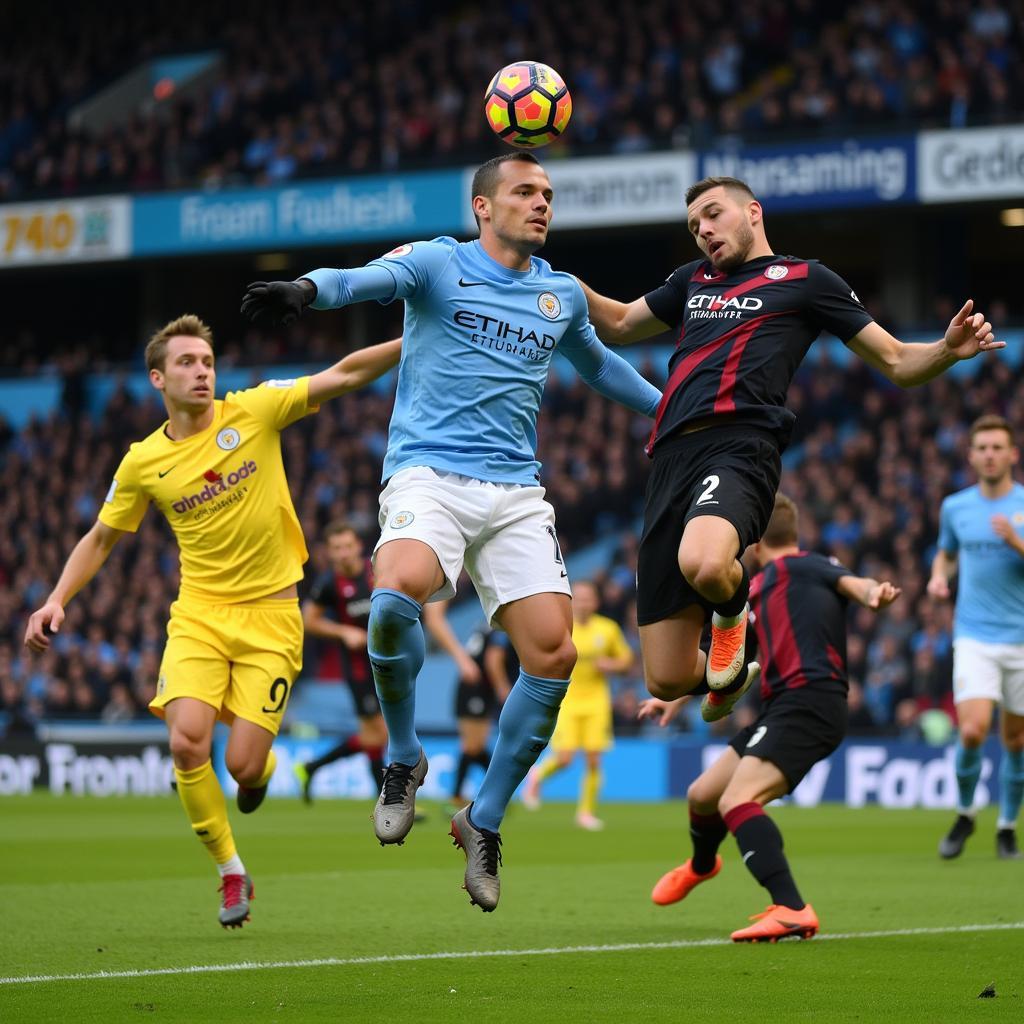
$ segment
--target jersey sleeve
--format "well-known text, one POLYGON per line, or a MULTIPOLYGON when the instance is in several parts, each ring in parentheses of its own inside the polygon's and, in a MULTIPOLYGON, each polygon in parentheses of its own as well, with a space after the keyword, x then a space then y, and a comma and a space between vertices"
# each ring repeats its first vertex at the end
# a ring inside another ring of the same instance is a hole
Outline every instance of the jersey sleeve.
POLYGON ((324 608, 330 608, 335 606, 337 602, 336 590, 333 575, 325 572, 316 577, 307 595, 307 599, 318 606, 324 608))
POLYGON ((668 326, 675 326, 684 320, 687 299, 688 283, 701 261, 694 261, 673 272, 661 286, 647 293, 644 297, 653 315, 668 326))
POLYGON ((452 239, 452 245, 447 241, 434 240, 410 243, 400 246, 376 260, 370 262, 366 266, 385 269, 395 281, 395 291, 390 297, 378 300, 383 304, 399 299, 412 299, 430 292, 456 251, 452 239))
POLYGON ((807 311, 811 319, 822 329, 836 336, 840 341, 847 343, 873 320, 847 282, 831 270, 817 262, 810 262, 807 280, 807 311))
POLYGON ((952 518, 952 512, 948 499, 942 502, 940 510, 940 522, 938 542, 938 548, 950 556, 958 554, 959 544, 952 518))
POLYGON ((234 401, 267 427, 279 430, 318 410, 318 405, 310 405, 308 400, 309 376, 294 379, 268 380, 255 387, 234 394, 234 401))
POLYGON ((135 532, 140 524, 149 505, 150 497, 142 487, 137 463, 131 447, 123 458, 115 474, 97 518, 106 526, 122 531, 135 532))
POLYGON ((848 576, 858 575, 833 557, 819 556, 820 560, 816 568, 819 574, 832 589, 836 589, 841 578, 848 576))
POLYGON ((609 620, 610 656, 614 658, 627 657, 632 657, 633 653, 620 626, 613 620, 609 620))

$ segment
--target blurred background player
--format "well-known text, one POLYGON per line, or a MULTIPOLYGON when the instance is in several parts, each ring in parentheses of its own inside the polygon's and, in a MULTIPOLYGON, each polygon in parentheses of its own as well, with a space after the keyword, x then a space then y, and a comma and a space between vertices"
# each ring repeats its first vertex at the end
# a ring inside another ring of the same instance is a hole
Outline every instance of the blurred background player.
POLYGON ((151 385, 161 393, 169 419, 141 442, 132 444, 118 467, 95 525, 76 545, 47 601, 28 620, 24 642, 35 651, 46 650, 65 617, 64 605, 96 575, 121 537, 137 530, 151 501, 165 514, 180 546, 181 590, 172 608, 158 685, 149 710, 166 721, 178 795, 195 833, 214 859, 222 881, 219 920, 224 927, 240 927, 247 919, 254 886, 237 852, 222 790, 210 760, 216 719, 231 726, 224 762, 238 784, 237 804, 241 813, 251 813, 262 803, 277 760, 271 748, 301 665, 303 634, 296 587, 308 554, 288 490, 281 454, 280 431, 329 399, 364 385, 398 364, 399 341, 366 349, 313 376, 271 381, 215 400, 216 375, 212 333, 199 318, 188 314, 168 323, 152 337, 144 352, 151 385))
POLYGON ((954 628, 953 688, 959 734, 956 751, 957 819, 938 847, 941 858, 957 858, 975 827, 975 790, 981 774, 983 745, 989 732, 995 707, 999 706, 1003 753, 999 776, 999 810, 995 847, 999 858, 1020 858, 1015 828, 1024 792, 1024 540, 1018 530, 1024 532, 1024 488, 1012 478, 1019 456, 1011 424, 999 415, 984 415, 970 427, 968 459, 979 483, 946 497, 941 506, 939 539, 927 592, 937 599, 949 599, 949 578, 959 576, 954 628))
POLYGON ((573 603, 573 639, 578 653, 576 666, 551 739, 551 754, 530 772, 523 794, 523 803, 533 809, 540 805, 540 789, 544 781, 570 765, 577 752, 583 752, 586 762, 575 819, 578 826, 591 831, 603 829, 604 823, 595 813, 601 782, 601 755, 612 746, 612 699, 608 676, 628 673, 634 665, 634 654, 618 624, 611 619, 597 613, 600 603, 598 588, 592 581, 584 581, 574 584, 573 603))
POLYGON ((293 770, 301 786, 304 800, 311 803, 312 780, 319 769, 338 760, 362 754, 368 758, 374 783, 379 793, 383 777, 383 756, 387 741, 387 732, 374 685, 367 650, 367 627, 373 582, 372 565, 365 556, 362 541, 352 525, 344 521, 334 521, 325 530, 326 550, 329 568, 316 578, 302 606, 303 620, 307 634, 331 642, 327 653, 338 658, 337 668, 321 668, 320 675, 342 679, 349 688, 359 723, 359 733, 348 737, 314 760, 293 765, 293 770))
POLYGON ((330 309, 368 300, 406 300, 403 352, 383 471, 379 540, 374 555, 376 584, 371 603, 368 650, 389 734, 388 767, 373 821, 380 844, 401 844, 412 827, 416 793, 427 773, 427 761, 415 729, 415 683, 424 659, 423 604, 453 595, 464 564, 489 619, 507 630, 522 666, 499 720, 499 737, 475 803, 454 815, 451 835, 467 856, 464 882, 472 902, 486 912, 495 910, 500 895, 501 824, 510 799, 550 737, 575 659, 568 574, 558 544, 553 510, 539 484, 536 425, 541 396, 556 347, 593 389, 639 413, 653 415, 661 396, 631 365, 602 346, 587 317, 586 302, 576 280, 532 255, 546 243, 555 192, 543 168, 530 153, 516 152, 493 158, 477 169, 471 186, 473 214, 480 228, 480 239, 462 244, 449 237, 403 244, 361 269, 318 269, 294 282, 252 282, 243 299, 241 312, 257 322, 292 323, 308 307, 330 309))
POLYGON ((474 675, 460 673, 455 700, 455 710, 460 746, 460 755, 452 787, 451 801, 456 810, 468 804, 462 794, 469 770, 475 763, 486 772, 490 762, 488 745, 493 723, 510 692, 512 684, 519 672, 519 661, 505 631, 484 625, 472 633, 466 644, 466 651, 478 669, 474 675))
POLYGON ((626 344, 672 328, 679 337, 647 450, 653 461, 638 561, 637 602, 645 676, 650 693, 669 700, 692 691, 704 681, 720 695, 734 695, 750 681, 742 674, 749 578, 738 557, 767 527, 781 473, 781 454, 789 443, 796 416, 785 406, 789 384, 808 349, 823 330, 836 335, 867 363, 903 388, 926 382, 959 361, 1004 345, 994 339, 991 326, 969 299, 951 321, 942 340, 923 344, 903 344, 874 321, 845 280, 817 261, 776 255, 767 240, 762 206, 746 183, 732 177, 707 177, 686 190, 687 228, 703 256, 675 270, 661 286, 630 303, 616 302, 584 287, 593 324, 603 340, 626 344), (707 617, 711 619, 711 646, 706 658, 699 645, 707 617))
MULTIPOLYGON (((893 584, 856 576, 833 559, 799 550, 797 506, 786 496, 779 493, 764 537, 749 549, 750 562, 758 571, 750 586, 751 614, 763 668, 761 683, 762 712, 756 720, 733 737, 727 750, 688 787, 692 857, 662 877, 651 894, 655 904, 666 905, 682 900, 697 885, 717 875, 723 863, 717 849, 729 831, 735 836, 745 867, 770 894, 773 903, 755 918, 758 923, 731 933, 733 941, 772 941, 789 936, 812 937, 820 926, 813 908, 801 898, 784 853, 782 835, 762 807, 793 790, 816 763, 829 756, 842 742, 847 726, 846 609, 848 599, 876 612, 892 603, 901 593, 893 584)), ((676 714, 684 699, 668 703, 654 698, 641 706, 640 717, 656 718, 664 726, 676 714)))

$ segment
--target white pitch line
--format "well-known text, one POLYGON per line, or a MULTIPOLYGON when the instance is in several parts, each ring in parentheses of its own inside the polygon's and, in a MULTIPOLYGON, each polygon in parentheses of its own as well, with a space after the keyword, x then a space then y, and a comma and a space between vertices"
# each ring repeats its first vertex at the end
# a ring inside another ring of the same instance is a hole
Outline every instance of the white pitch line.
MULTIPOLYGON (((710 938, 709 939, 539 948, 459 951, 342 958, 323 958, 287 961, 257 962, 245 961, 233 963, 118 971, 101 971, 86 973, 0 977, 0 985, 30 984, 63 981, 80 981, 221 973, 275 969, 356 966, 443 960, 475 959, 493 957, 523 957, 700 948, 733 945, 730 939, 710 938)), ((817 936, 817 941, 832 941, 1021 930, 1024 926, 1022 922, 982 924, 941 927, 927 927, 865 932, 833 933, 817 936)))

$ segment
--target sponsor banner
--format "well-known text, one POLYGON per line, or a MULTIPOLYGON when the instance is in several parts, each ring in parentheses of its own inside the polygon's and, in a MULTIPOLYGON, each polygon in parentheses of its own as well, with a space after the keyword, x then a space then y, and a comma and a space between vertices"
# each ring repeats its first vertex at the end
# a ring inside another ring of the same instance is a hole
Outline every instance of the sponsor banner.
POLYGON ((97 198, 47 202, 0 205, 0 268, 16 266, 39 265, 120 259, 130 255, 132 202, 127 196, 108 196, 97 198))
POLYGON ((335 244, 380 239, 408 241, 457 231, 462 223, 460 171, 368 177, 322 182, 304 182, 273 189, 241 189, 216 192, 147 196, 136 199, 133 229, 133 255, 144 256, 206 251, 259 249, 269 247, 287 248, 327 243, 335 244))
MULTIPOLYGON (((543 163, 554 190, 554 230, 656 223, 683 223, 685 210, 684 197, 686 188, 696 179, 696 156, 690 152, 560 160, 543 163)), ((477 231, 470 207, 472 178, 476 168, 465 168, 463 176, 464 211, 463 224, 466 233, 475 235, 477 231)))
MULTIPOLYGON (((799 806, 814 806, 823 802, 838 802, 854 808, 874 803, 887 808, 907 808, 952 809, 956 805, 955 747, 937 748, 920 743, 868 742, 859 739, 845 744, 830 758, 816 765, 787 800, 799 806)), ((674 797, 685 798, 687 786, 726 749, 724 745, 708 745, 702 748, 676 746, 671 749, 669 791, 674 797)), ((976 805, 983 806, 997 799, 996 778, 1000 754, 999 744, 992 740, 985 748, 981 778, 976 791, 976 805)))
POLYGON ((173 777, 173 766, 166 741, 113 742, 80 740, 73 742, 43 742, 27 739, 5 739, 0 745, 0 796, 24 795, 35 789, 47 789, 56 796, 89 796, 168 795, 173 777))
POLYGON ((907 203, 915 200, 915 141, 911 136, 873 139, 852 139, 739 148, 700 153, 699 176, 734 176, 747 182, 769 212, 907 203))
POLYGON ((918 136, 917 170, 918 194, 922 202, 968 201, 1001 198, 1024 199, 1024 123, 991 128, 924 132, 918 136))

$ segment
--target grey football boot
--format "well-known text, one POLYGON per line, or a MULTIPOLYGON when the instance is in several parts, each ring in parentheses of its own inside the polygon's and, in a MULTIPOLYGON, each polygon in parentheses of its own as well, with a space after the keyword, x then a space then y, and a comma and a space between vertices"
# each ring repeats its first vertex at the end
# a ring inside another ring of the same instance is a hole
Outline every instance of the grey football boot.
POLYGON ((466 856, 466 867, 464 879, 464 887, 470 895, 472 905, 477 905, 485 912, 491 912, 496 908, 500 894, 500 881, 497 867, 502 864, 501 851, 501 838, 498 832, 478 828, 472 823, 470 815, 472 803, 455 814, 452 820, 450 833, 455 845, 463 850, 466 856))
POLYGON ((239 928, 250 919, 250 902, 254 895, 254 888, 251 878, 246 874, 231 874, 223 877, 219 891, 223 894, 219 914, 219 922, 225 928, 239 928))
POLYGON ((376 837, 382 845, 403 843, 414 823, 416 793, 427 775, 428 763, 422 748, 417 763, 412 767, 398 762, 391 762, 386 769, 380 794, 374 809, 373 819, 376 837))

